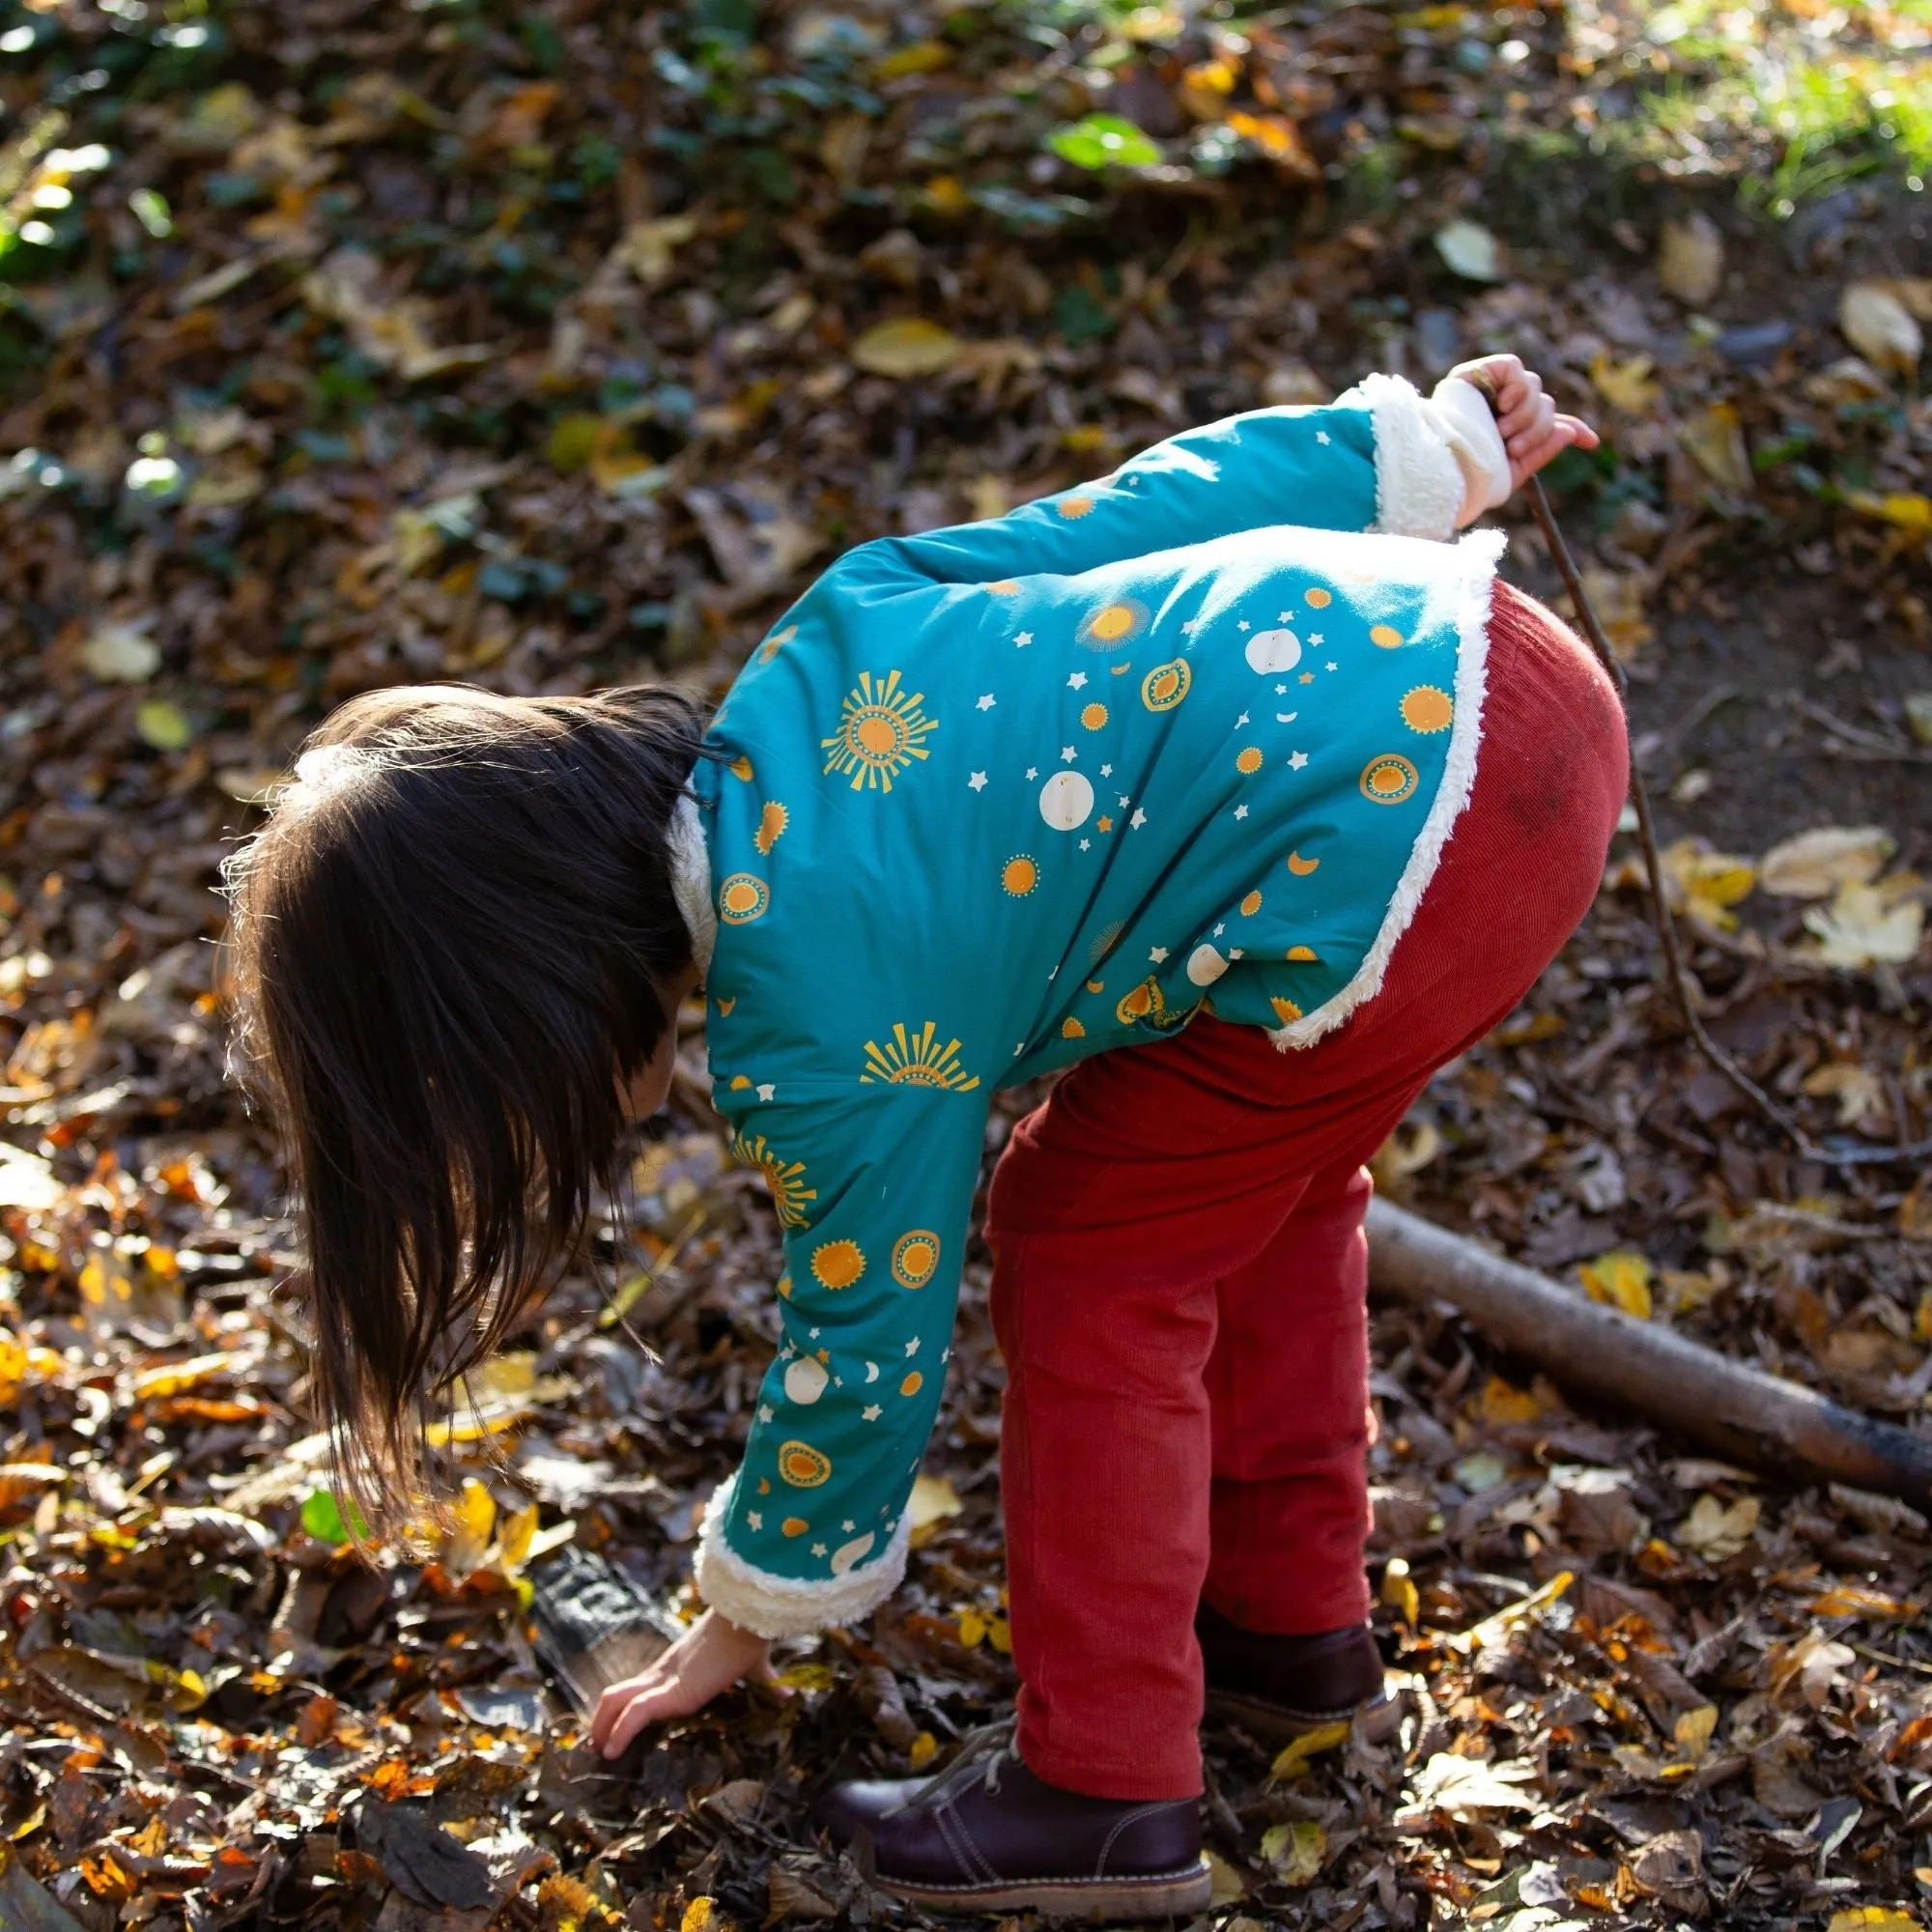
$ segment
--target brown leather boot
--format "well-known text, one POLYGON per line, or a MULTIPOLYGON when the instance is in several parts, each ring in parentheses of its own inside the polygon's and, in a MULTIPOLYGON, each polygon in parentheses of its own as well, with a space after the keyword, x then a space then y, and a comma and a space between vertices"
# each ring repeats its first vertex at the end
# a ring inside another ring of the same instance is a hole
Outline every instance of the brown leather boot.
POLYGON ((1400 1720, 1400 1709, 1383 1691, 1383 1664, 1368 1624, 1306 1635, 1274 1635, 1244 1631, 1203 1602, 1197 1612, 1195 1628, 1204 1658, 1208 1713, 1236 1719, 1260 1736, 1288 1740, 1328 1723, 1364 1718, 1371 1739, 1389 1735, 1400 1720))
POLYGON ((1045 1916, 1118 1919, 1195 1914, 1208 1908, 1212 1890, 1196 1801, 1115 1801, 1066 1792, 1037 1777, 1016 1755, 1009 1722, 972 1733, 947 1769, 925 1779, 845 1782, 834 1787, 813 1806, 812 1823, 843 1847, 863 1829, 873 1842, 877 1885, 893 1896, 951 1913, 1038 1911, 1045 1916))

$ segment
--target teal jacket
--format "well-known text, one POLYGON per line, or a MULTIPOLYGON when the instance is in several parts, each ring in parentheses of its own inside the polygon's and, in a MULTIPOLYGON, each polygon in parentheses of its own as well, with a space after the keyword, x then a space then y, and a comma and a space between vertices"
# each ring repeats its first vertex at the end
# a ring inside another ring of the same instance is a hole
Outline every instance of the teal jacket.
POLYGON ((709 1603, 761 1634, 792 1634, 862 1616, 895 1587, 905 1562, 907 1499, 937 1409, 991 1093, 1095 1054, 1158 1041, 1201 1011, 1267 1029, 1284 1049, 1316 1040, 1375 992, 1471 787, 1479 740, 1487 611, 1499 538, 1437 541, 1493 497, 1500 455, 1448 407, 1383 377, 1327 409, 1261 411, 1176 437, 1096 482, 984 523, 867 544, 835 563, 758 646, 716 717, 678 828, 680 895, 706 975, 712 1088, 740 1157, 763 1170, 784 1236, 783 1344, 766 1378, 742 1469, 713 1499, 700 1540, 696 1580, 709 1603))

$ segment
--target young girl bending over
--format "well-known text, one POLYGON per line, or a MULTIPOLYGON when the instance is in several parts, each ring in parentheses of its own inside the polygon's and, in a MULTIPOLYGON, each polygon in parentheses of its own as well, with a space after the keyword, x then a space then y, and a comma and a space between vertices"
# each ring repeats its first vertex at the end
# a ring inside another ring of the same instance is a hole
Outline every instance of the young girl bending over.
POLYGON ((1494 578, 1500 536, 1445 541, 1590 429, 1559 414, 1513 356, 1449 378, 1431 398, 1378 376, 1327 408, 1261 410, 1171 439, 1099 481, 974 526, 870 543, 842 556, 764 639, 709 725, 668 692, 516 700, 458 688, 392 689, 347 703, 316 733, 273 816, 235 867, 244 1044, 287 1128, 302 1202, 319 1398, 373 1515, 406 1504, 431 1394, 522 1320, 574 1236, 625 1121, 664 1101, 679 1000, 704 986, 714 1097, 741 1158, 763 1169, 783 1233, 782 1330, 739 1472, 710 1499, 695 1577, 709 1610, 650 1672, 608 1693, 593 1729, 606 1752, 767 1667, 768 1642, 861 1619, 893 1593, 907 1560, 907 1499, 939 1402, 990 1095, 1002 1086, 1065 1074, 1009 1143, 992 1182, 993 1314, 1009 1375, 1001 1462, 1019 1702, 1015 1736, 923 1783, 839 1785, 820 1801, 835 1837, 868 1832, 884 1887, 934 1906, 1133 1916, 1202 1910, 1209 1896, 1197 1813, 1204 1696, 1283 1730, 1375 1710, 1382 1673, 1366 1619, 1365 1163, 1432 1074, 1510 1012, 1590 904, 1625 788, 1624 724, 1607 679, 1559 620, 1494 578))

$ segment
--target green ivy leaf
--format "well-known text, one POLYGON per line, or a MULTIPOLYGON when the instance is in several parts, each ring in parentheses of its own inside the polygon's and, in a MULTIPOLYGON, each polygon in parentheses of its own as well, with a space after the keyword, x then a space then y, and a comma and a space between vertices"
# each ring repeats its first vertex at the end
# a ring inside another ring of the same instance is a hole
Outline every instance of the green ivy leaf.
POLYGON ((1114 166, 1145 166, 1156 164, 1162 159, 1162 149, 1133 123, 1116 115, 1094 114, 1057 128, 1046 137, 1046 147, 1061 158, 1089 171, 1114 166))

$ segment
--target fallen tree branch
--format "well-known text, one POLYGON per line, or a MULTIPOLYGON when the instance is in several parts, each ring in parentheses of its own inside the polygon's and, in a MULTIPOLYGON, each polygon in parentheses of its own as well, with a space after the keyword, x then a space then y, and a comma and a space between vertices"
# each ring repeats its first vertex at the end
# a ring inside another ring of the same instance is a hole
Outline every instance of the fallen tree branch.
POLYGON ((1409 1303, 1447 1302, 1497 1344, 1539 1367, 1566 1388, 1630 1408, 1684 1441, 1772 1474, 1833 1481, 1902 1499, 1921 1511, 1932 1512, 1932 1439, 1854 1410, 1692 1342, 1661 1323, 1640 1321, 1589 1299, 1378 1198, 1368 1215, 1371 1283, 1381 1294, 1409 1303))

